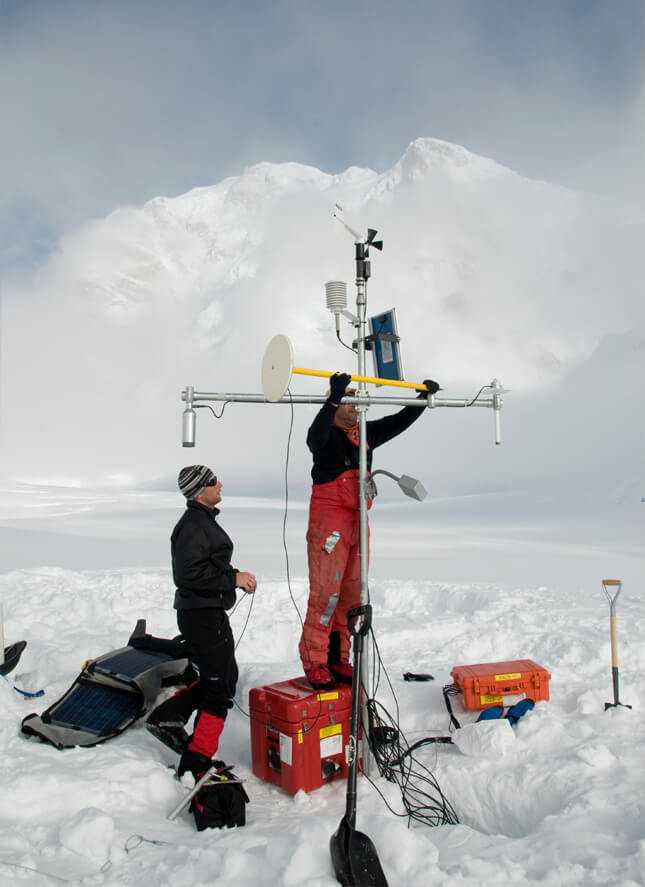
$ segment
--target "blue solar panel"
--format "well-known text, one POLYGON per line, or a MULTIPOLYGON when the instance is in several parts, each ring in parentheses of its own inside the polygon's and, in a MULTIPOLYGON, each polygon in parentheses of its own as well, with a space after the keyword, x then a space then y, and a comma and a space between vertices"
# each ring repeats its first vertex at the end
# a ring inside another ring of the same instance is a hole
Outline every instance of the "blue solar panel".
POLYGON ((59 726, 79 728, 98 734, 120 729, 138 714, 141 706, 141 698, 140 694, 94 684, 90 685, 79 683, 72 690, 51 713, 51 723, 59 726))
POLYGON ((100 672, 131 678, 133 678, 164 661, 168 661, 174 658, 163 653, 131 648, 127 649, 93 664, 92 669, 100 672))
POLYGON ((394 308, 369 319, 370 329, 371 334, 375 337, 373 343, 373 356, 376 376, 384 379, 404 381, 399 338, 397 332, 396 313, 394 308))

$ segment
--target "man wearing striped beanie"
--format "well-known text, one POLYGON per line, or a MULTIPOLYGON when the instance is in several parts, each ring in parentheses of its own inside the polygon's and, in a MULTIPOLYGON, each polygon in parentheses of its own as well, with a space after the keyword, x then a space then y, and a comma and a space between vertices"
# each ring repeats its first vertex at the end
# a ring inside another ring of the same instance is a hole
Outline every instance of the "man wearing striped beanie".
POLYGON ((153 734, 181 754, 177 775, 191 771, 196 779, 208 768, 217 750, 227 714, 233 703, 238 674, 234 653, 234 640, 226 612, 236 601, 236 587, 253 594, 258 586, 255 576, 248 572, 236 570, 231 564, 234 543, 217 521, 222 485, 210 468, 201 464, 182 468, 178 477, 178 487, 186 499, 186 510, 174 528, 171 538, 172 569, 176 588, 174 604, 180 632, 193 649, 200 679, 157 707, 148 718, 147 727, 153 734), (197 713, 192 736, 188 737, 184 727, 195 709, 197 713))

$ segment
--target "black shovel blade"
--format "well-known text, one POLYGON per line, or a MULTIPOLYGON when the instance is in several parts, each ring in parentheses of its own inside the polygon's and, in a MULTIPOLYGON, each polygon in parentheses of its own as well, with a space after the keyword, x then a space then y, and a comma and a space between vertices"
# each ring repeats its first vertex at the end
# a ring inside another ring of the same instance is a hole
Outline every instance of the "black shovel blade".
POLYGON ((369 837, 363 833, 352 828, 344 816, 337 830, 330 839, 330 849, 336 877, 340 884, 344 887, 389 887, 379 860, 375 846, 369 837))
POLYGON ((9 646, 4 649, 4 663, 0 665, 0 675, 8 675, 17 665, 21 655, 27 644, 27 642, 23 640, 9 646))

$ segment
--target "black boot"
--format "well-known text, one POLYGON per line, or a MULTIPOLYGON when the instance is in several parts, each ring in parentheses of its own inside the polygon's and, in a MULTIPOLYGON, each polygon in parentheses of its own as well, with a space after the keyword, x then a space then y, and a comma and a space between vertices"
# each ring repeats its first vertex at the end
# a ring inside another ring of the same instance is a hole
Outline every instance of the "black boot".
POLYGON ((180 755, 184 752, 188 742, 188 735, 182 722, 164 722, 157 724, 148 721, 145 725, 148 731, 155 737, 175 752, 180 755))
POLYGON ((178 754, 182 754, 188 743, 189 737, 184 727, 185 721, 177 695, 173 696, 155 708, 149 716, 145 725, 150 733, 178 754))

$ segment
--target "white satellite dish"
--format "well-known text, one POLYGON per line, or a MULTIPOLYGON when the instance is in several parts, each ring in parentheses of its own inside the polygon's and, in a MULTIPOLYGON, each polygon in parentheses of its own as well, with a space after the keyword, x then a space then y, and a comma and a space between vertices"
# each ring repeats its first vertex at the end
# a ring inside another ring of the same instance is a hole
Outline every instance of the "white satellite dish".
POLYGON ((292 377, 294 357, 292 345, 288 337, 282 334, 278 334, 272 338, 267 347, 262 362, 261 378, 264 397, 270 402, 279 402, 288 389, 292 377))

